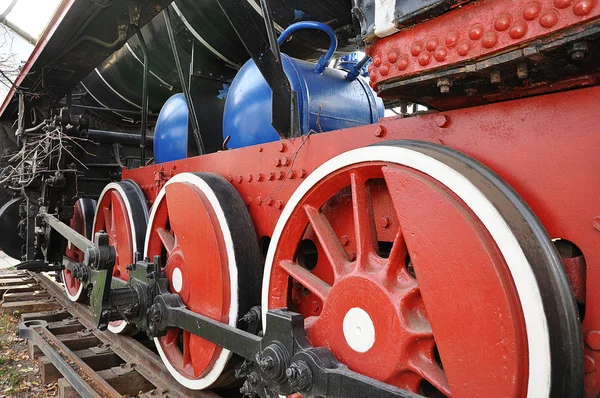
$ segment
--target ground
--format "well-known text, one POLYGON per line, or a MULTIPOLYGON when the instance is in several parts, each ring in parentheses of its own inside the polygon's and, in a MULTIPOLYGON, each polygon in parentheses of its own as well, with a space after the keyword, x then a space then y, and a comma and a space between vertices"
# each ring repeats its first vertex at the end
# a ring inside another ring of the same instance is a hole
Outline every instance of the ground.
MULTIPOLYGON (((27 351, 27 345, 25 341, 17 336, 17 330, 20 320, 18 316, 0 314, 0 398, 17 397, 15 398, 36 397, 53 397, 57 395, 57 388, 56 383, 45 385, 41 384, 37 361, 30 360, 27 351)), ((9 268, 16 262, 0 253, 0 277, 4 274, 15 273, 9 268)))

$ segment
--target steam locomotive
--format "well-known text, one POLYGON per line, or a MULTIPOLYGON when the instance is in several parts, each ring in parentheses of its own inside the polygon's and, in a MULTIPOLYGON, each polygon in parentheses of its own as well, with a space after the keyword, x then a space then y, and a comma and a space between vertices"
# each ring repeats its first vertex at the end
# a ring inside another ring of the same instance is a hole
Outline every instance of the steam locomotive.
POLYGON ((187 388, 199 390, 236 386, 247 396, 360 397, 597 397, 600 393, 600 216, 598 87, 600 10, 596 0, 377 0, 63 0, 1 107, 0 248, 30 271, 56 270, 69 299, 90 304, 98 327, 117 333, 147 333, 172 376, 187 388))

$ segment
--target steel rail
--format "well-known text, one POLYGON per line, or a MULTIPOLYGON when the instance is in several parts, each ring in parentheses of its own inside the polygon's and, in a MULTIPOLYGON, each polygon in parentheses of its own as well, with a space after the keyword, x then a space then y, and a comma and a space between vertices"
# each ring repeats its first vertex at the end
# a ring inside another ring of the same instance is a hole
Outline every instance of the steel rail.
POLYGON ((158 355, 131 337, 97 330, 94 324, 91 307, 70 301, 65 295, 62 287, 42 274, 33 274, 33 278, 62 306, 68 311, 102 343, 110 346, 125 362, 137 364, 135 369, 152 384, 158 388, 168 393, 169 397, 221 398, 218 394, 210 391, 192 391, 179 384, 168 371, 158 355))

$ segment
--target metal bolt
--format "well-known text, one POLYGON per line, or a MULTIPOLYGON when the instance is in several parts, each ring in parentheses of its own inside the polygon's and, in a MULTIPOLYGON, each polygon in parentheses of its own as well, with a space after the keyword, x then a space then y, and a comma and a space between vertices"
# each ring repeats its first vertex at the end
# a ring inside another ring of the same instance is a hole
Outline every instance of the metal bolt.
POLYGON ((275 158, 274 161, 274 166, 276 167, 280 167, 281 165, 281 159, 279 158, 275 158))
POLYGON ((263 150, 262 146, 261 148, 260 146, 258 149, 259 152, 262 152, 263 150))
POLYGON ((250 182, 252 181, 253 177, 253 175, 252 174, 248 174, 246 178, 247 181, 250 182))
POLYGON ((380 224, 382 228, 386 229, 390 226, 391 222, 390 218, 386 216, 384 216, 383 218, 382 216, 381 222, 380 224))
POLYGON ((313 376, 311 371, 307 363, 303 361, 299 361, 296 363, 292 363, 286 371, 286 375, 291 386, 295 389, 299 391, 304 391, 310 388, 312 384, 313 380, 313 376))
POLYGON ((278 150, 280 152, 285 152, 286 148, 286 145, 283 143, 279 143, 278 150))
POLYGON ((252 203, 252 197, 247 197, 246 200, 246 204, 249 205, 252 203))
POLYGON ((312 306, 312 312, 318 312, 320 307, 318 302, 317 301, 313 301, 312 306))
POLYGON ((575 61, 579 61, 584 59, 585 55, 588 50, 587 42, 577 42, 572 45, 570 50, 571 54, 571 58, 575 61))
POLYGON ((586 342, 589 347, 594 350, 600 351, 600 331, 593 331, 589 333, 588 334, 586 338, 586 342))
POLYGON ((478 93, 477 89, 473 88, 468 88, 466 89, 465 90, 465 94, 469 97, 473 96, 474 95, 478 93))
POLYGON ((379 125, 377 125, 375 129, 374 134, 377 137, 383 137, 385 134, 385 129, 383 126, 379 125))
POLYGON ((437 87, 439 87, 440 91, 440 93, 449 93, 450 91, 450 87, 451 87, 453 83, 451 78, 439 78, 437 82, 437 87))
POLYGON ((526 63, 520 63, 517 67, 517 75, 519 79, 523 80, 528 78, 528 68, 526 63))
POLYGON ((263 357, 259 359, 258 364, 260 368, 263 372, 273 369, 274 365, 274 362, 272 358, 268 357, 263 357))
POLYGON ((600 231, 600 216, 597 216, 593 218, 592 223, 593 228, 594 228, 599 231, 600 231))
POLYGON ((348 246, 350 242, 350 238, 346 235, 343 235, 341 238, 341 242, 343 246, 348 246))
POLYGON ((257 199, 257 204, 260 205, 261 205, 263 201, 261 196, 258 196, 257 199))
POLYGON ((307 174, 306 170, 304 169, 300 169, 299 176, 300 178, 304 178, 307 174))
POLYGON ((277 174, 277 179, 279 180, 283 180, 285 176, 285 173, 282 171, 278 171, 277 174))
POLYGON ((263 173, 257 173, 256 176, 256 180, 260 182, 261 181, 263 181, 264 177, 263 173))
POLYGON ((270 206, 273 204, 273 200, 270 196, 266 198, 265 203, 270 206))
POLYGON ((591 356, 585 355, 584 360, 584 373, 591 373, 595 371, 596 369, 596 365, 595 361, 591 356))
POLYGON ((288 158, 284 156, 284 157, 281 158, 281 163, 283 166, 287 166, 289 163, 289 158, 288 158))
POLYGON ((445 115, 438 115, 435 120, 437 126, 441 128, 448 126, 450 121, 449 117, 445 115))
POLYGON ((275 173, 273 172, 269 172, 268 175, 268 180, 272 181, 273 180, 275 179, 275 173))
POLYGON ((289 174, 289 178, 291 179, 295 179, 297 177, 297 173, 296 170, 291 170, 289 174))
POLYGON ((277 200, 276 203, 276 208, 278 209, 282 209, 283 207, 283 201, 281 200, 277 200))
POLYGON ((236 179, 237 183, 241 183, 243 181, 243 177, 241 175, 237 175, 239 176, 236 176, 236 179))

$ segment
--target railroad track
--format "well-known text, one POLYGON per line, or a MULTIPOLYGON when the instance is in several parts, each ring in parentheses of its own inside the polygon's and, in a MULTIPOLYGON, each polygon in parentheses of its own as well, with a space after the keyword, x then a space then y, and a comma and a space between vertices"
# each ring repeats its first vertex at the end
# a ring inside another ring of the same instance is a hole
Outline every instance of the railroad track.
POLYGON ((114 397, 129 396, 152 397, 194 397, 209 398, 240 397, 236 390, 218 392, 187 390, 172 377, 155 351, 153 342, 140 333, 136 338, 98 330, 93 326, 91 310, 88 306, 72 302, 65 296, 62 285, 58 284, 50 274, 15 273, 1 276, 0 283, 1 312, 11 314, 20 314, 22 323, 19 331, 28 337, 29 358, 38 359, 42 383, 58 382, 59 398, 82 397, 114 397), (31 326, 24 330, 24 325, 31 326))

